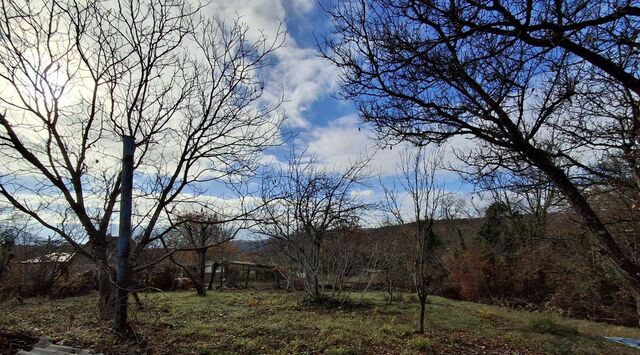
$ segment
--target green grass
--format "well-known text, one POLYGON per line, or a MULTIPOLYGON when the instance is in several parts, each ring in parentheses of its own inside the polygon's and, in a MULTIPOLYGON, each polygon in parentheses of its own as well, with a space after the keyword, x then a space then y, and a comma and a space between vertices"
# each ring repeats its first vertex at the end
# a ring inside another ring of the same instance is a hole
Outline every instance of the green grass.
POLYGON ((431 297, 427 310, 427 334, 416 335, 418 305, 407 296, 403 302, 387 305, 379 293, 365 294, 363 307, 349 307, 342 310, 316 308, 302 302, 302 295, 276 292, 227 291, 211 292, 205 297, 199 297, 193 292, 170 292, 141 295, 146 309, 131 311, 132 325, 137 337, 122 343, 112 332, 109 326, 96 316, 96 295, 56 300, 30 299, 23 305, 11 302, 0 305, 0 329, 23 332, 38 336, 48 336, 66 344, 95 348, 107 352, 130 352, 166 354, 186 353, 201 354, 383 354, 413 354, 417 353, 440 354, 540 354, 638 354, 634 349, 605 341, 601 336, 619 336, 640 338, 640 329, 619 327, 586 321, 566 319, 554 314, 532 313, 435 297, 431 297))

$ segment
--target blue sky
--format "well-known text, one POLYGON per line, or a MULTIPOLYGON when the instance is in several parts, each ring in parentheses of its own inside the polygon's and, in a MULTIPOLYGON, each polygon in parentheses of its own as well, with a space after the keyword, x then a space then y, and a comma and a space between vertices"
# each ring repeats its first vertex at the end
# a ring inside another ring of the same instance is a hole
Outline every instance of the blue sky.
MULTIPOLYGON (((295 137, 286 142, 286 146, 266 152, 265 158, 284 160, 294 145, 296 152, 305 149, 329 169, 336 169, 364 156, 371 157, 369 168, 373 177, 361 188, 360 195, 372 202, 381 201, 384 197, 378 178, 388 185, 392 184, 401 153, 409 146, 396 146, 393 150, 381 149, 371 130, 360 122, 353 103, 337 99, 339 89, 337 68, 319 56, 316 40, 330 33, 330 22, 322 7, 329 8, 332 4, 330 0, 275 0, 215 0, 205 7, 206 15, 232 22, 237 17, 249 27, 248 40, 258 39, 261 33, 274 38, 282 21, 288 35, 284 45, 275 52, 273 66, 261 73, 265 81, 264 104, 271 105, 284 95, 285 101, 280 108, 286 119, 282 129, 285 136, 295 137)), ((205 195, 213 200, 234 201, 234 193, 219 183, 212 183, 207 185, 205 195)), ((462 192, 461 196, 467 195, 473 187, 461 184, 455 173, 442 173, 441 179, 451 192, 462 192)), ((34 191, 18 191, 20 197, 39 205, 43 200, 60 198, 54 195, 43 196, 34 191)), ((119 164, 117 154, 112 154, 101 164, 109 164, 109 169, 116 171, 119 164)), ((455 140, 454 145, 469 146, 470 142, 463 138, 455 140)), ((119 152, 119 145, 109 141, 114 152, 119 152)), ((453 155, 449 150, 445 155, 445 160, 453 160, 453 155)), ((113 232, 117 230, 117 221, 111 223, 113 232)), ((95 200, 96 208, 101 208, 100 201, 95 200)), ((46 215, 52 221, 56 215, 46 215)), ((135 174, 145 174, 139 171, 135 174)))
MULTIPOLYGON (((333 2, 326 0, 256 0, 254 1, 241 1, 246 8, 239 12, 250 27, 258 25, 264 21, 284 19, 289 38, 280 57, 286 57, 287 64, 276 64, 276 73, 309 71, 309 75, 304 78, 306 85, 316 89, 307 100, 304 94, 299 96, 301 84, 288 86, 286 75, 282 78, 275 75, 275 80, 285 79, 285 99, 290 103, 296 103, 294 110, 289 110, 289 105, 285 104, 285 114, 290 117, 284 129, 297 133, 296 145, 308 145, 310 151, 329 163, 342 162, 349 156, 353 157, 364 152, 370 155, 377 146, 371 130, 360 123, 354 105, 350 102, 338 99, 337 70, 328 62, 321 59, 317 51, 317 39, 330 35, 331 25, 323 8, 330 8, 333 2), (252 7, 262 8, 261 3, 270 3, 269 9, 277 9, 281 7, 282 11, 263 12, 254 17, 244 13, 253 13, 252 7), (292 52, 304 52, 304 56, 288 55, 292 52), (250 21, 256 17, 264 17, 254 23, 250 21), (281 68, 288 64, 290 68, 281 68)), ((392 175, 402 148, 392 153, 382 152, 375 155, 372 168, 383 175, 392 175)), ((470 143, 464 139, 459 139, 453 144, 466 146, 470 143)), ((453 154, 447 154, 447 159, 453 159, 453 154)), ((459 184, 457 178, 450 182, 459 184)), ((449 181, 454 177, 449 175, 449 181)))
MULTIPOLYGON (((320 57, 317 48, 317 41, 330 34, 331 24, 323 8, 331 8, 332 2, 328 0, 241 0, 219 0, 214 3, 216 16, 233 17, 239 15, 252 31, 262 30, 268 35, 275 33, 279 22, 284 21, 287 38, 285 45, 275 53, 275 65, 265 72, 267 96, 277 97, 282 90, 286 101, 282 107, 287 118, 283 128, 284 135, 291 133, 295 138, 288 141, 285 147, 268 152, 280 160, 286 159, 285 155, 290 152, 292 144, 298 152, 304 148, 329 168, 338 168, 365 155, 372 156, 370 167, 373 178, 362 188, 364 196, 372 201, 381 201, 384 196, 378 177, 387 185, 393 185, 400 154, 407 146, 399 146, 391 150, 380 150, 371 130, 360 122, 353 103, 337 99, 339 89, 337 81, 338 70, 320 57)), ((454 173, 442 173, 441 180, 448 190, 469 196, 472 186, 462 184, 454 173)), ((454 144, 468 146, 469 142, 458 138, 454 144)), ((450 150, 445 156, 446 161, 454 158, 450 150)), ((215 194, 223 191, 214 189, 208 193, 215 194)))

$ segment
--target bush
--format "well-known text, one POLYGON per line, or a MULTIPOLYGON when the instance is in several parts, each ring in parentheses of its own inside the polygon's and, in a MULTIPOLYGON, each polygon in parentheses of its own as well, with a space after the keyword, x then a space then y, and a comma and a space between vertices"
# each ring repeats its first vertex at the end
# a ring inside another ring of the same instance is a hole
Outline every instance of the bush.
POLYGON ((154 269, 150 272, 148 277, 147 286, 156 289, 165 291, 173 289, 176 270, 177 269, 168 267, 154 269))
POLYGON ((308 297, 302 300, 301 305, 305 307, 328 310, 340 310, 344 311, 348 310, 367 309, 371 309, 375 305, 368 300, 355 301, 349 298, 343 298, 339 299, 328 295, 324 294, 316 298, 308 297))
POLYGON ((550 334, 560 336, 573 336, 578 334, 577 328, 564 324, 558 323, 558 317, 550 315, 544 315, 539 317, 538 317, 531 322, 530 325, 531 330, 537 333, 544 334, 550 334))
POLYGON ((55 298, 59 298, 75 296, 87 294, 93 290, 98 290, 98 276, 96 270, 90 270, 83 273, 76 274, 72 274, 67 278, 63 279, 51 289, 50 295, 55 298))

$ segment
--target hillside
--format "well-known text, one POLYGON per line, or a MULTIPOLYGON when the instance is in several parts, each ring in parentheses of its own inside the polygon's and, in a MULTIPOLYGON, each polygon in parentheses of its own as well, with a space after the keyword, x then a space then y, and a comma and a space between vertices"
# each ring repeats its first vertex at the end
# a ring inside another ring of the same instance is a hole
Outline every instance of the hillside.
MULTIPOLYGON (((533 224, 527 215, 515 220, 508 220, 498 227, 499 232, 493 241, 483 240, 479 235, 487 222, 486 218, 474 218, 435 222, 434 231, 443 244, 435 251, 442 262, 440 266, 442 277, 433 281, 432 293, 458 299, 540 310, 551 308, 562 310, 567 316, 631 326, 638 325, 636 302, 632 294, 612 268, 606 262, 602 255, 589 245, 587 232, 577 221, 576 216, 571 213, 556 213, 548 216, 546 224, 537 236, 531 230, 533 224)), ((402 238, 402 231, 400 226, 387 226, 365 230, 367 235, 378 241, 393 238, 402 238)), ((620 235, 622 245, 629 245, 630 238, 620 235)))

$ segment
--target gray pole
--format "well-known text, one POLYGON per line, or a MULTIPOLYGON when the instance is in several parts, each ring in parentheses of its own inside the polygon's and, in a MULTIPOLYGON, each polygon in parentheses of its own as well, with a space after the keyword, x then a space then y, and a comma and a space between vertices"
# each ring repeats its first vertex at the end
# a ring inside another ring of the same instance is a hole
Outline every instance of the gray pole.
POLYGON ((115 330, 122 333, 126 330, 127 316, 127 288, 129 261, 129 247, 131 236, 131 223, 133 176, 133 165, 135 144, 134 137, 128 136, 123 136, 123 149, 121 181, 119 232, 117 250, 117 280, 115 314, 115 330))

